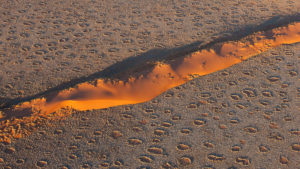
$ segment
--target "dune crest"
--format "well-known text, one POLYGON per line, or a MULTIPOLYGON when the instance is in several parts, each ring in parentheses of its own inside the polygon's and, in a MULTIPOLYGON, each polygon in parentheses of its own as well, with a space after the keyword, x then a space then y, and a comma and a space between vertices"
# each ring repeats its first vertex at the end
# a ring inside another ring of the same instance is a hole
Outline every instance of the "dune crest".
MULTIPOLYGON (((208 49, 203 49, 176 60, 169 63, 157 63, 152 70, 149 70, 147 74, 129 78, 127 81, 116 81, 100 79, 96 80, 96 86, 87 82, 77 85, 77 87, 68 89, 58 92, 55 96, 50 99, 42 98, 38 98, 15 106, 9 111, 20 112, 30 109, 33 113, 29 116, 13 121, 2 121, 0 127, 2 131, 8 126, 13 126, 22 122, 31 121, 42 115, 46 116, 51 113, 59 111, 63 108, 68 108, 82 111, 86 110, 107 108, 120 105, 141 103, 150 100, 169 89, 185 83, 193 78, 209 74, 241 62, 251 57, 259 54, 271 48, 284 44, 290 44, 300 42, 300 23, 293 23, 283 27, 277 28, 263 32, 258 32, 244 38, 239 41, 231 41, 215 45, 208 49)), ((13 132, 19 134, 5 134, 5 132, 1 132, 0 141, 5 141, 12 137, 21 137, 23 132, 22 130, 13 132)))

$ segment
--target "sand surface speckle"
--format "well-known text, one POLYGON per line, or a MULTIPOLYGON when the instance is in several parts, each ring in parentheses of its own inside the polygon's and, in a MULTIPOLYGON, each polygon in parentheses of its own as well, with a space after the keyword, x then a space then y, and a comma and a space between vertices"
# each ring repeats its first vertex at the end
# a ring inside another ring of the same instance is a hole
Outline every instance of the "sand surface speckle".
MULTIPOLYGON (((10 144, 0 143, 0 167, 5 168, 123 168, 127 169, 156 168, 293 168, 299 167, 300 105, 299 70, 300 44, 280 46, 227 69, 195 79, 187 83, 169 90, 149 102, 133 105, 128 105, 100 110, 77 112, 60 121, 44 122, 38 130, 28 137, 15 140, 10 144)), ((207 43, 217 38, 246 32, 278 22, 278 16, 289 18, 296 15, 300 6, 300 1, 294 0, 283 1, 279 0, 223 1, 219 0, 201 1, 184 0, 168 1, 124 1, 120 0, 108 1, 57 1, 2 1, 0 9, 0 90, 1 104, 11 99, 34 95, 61 84, 96 73, 128 58, 137 56, 145 59, 175 52, 174 48, 198 42, 207 43)))

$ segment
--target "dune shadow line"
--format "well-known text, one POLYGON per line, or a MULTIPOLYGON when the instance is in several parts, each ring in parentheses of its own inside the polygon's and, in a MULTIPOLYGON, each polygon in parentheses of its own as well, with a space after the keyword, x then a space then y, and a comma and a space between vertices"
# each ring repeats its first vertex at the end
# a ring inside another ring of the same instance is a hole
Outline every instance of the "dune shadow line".
POLYGON ((153 49, 146 52, 137 56, 130 57, 120 62, 114 64, 103 70, 99 72, 94 73, 86 77, 80 77, 64 83, 40 93, 30 96, 12 99, 8 98, 0 98, 0 109, 4 109, 12 107, 14 105, 37 98, 46 96, 49 97, 54 94, 61 90, 73 87, 80 83, 91 81, 102 78, 103 79, 109 78, 112 79, 120 79, 125 80, 131 75, 135 72, 138 72, 143 70, 152 65, 148 63, 160 62, 167 62, 175 58, 180 61, 185 56, 189 54, 202 49, 209 48, 215 44, 224 42, 237 40, 254 33, 260 31, 265 31, 291 23, 291 22, 300 21, 300 13, 292 16, 275 16, 259 25, 247 25, 240 29, 235 32, 231 33, 231 36, 219 38, 209 43, 205 43, 201 41, 197 41, 193 43, 174 48, 164 49, 153 49))

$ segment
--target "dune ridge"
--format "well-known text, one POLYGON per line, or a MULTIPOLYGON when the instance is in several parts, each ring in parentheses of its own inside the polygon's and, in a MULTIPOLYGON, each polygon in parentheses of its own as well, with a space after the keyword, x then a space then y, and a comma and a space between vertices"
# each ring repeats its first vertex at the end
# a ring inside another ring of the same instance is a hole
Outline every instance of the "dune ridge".
POLYGON ((183 58, 178 58, 168 63, 156 63, 153 69, 147 71, 148 73, 140 75, 136 77, 129 77, 127 81, 116 81, 108 79, 98 79, 94 85, 88 82, 82 83, 73 88, 60 91, 55 95, 50 98, 39 98, 26 102, 22 103, 4 111, 3 115, 11 113, 16 114, 30 111, 29 115, 19 119, 9 120, 11 119, 2 120, 0 124, 0 141, 9 142, 11 138, 18 138, 29 134, 29 130, 22 128, 22 125, 32 124, 31 129, 36 127, 35 121, 39 121, 41 117, 53 120, 64 116, 71 113, 73 109, 81 111, 96 109, 101 109, 120 105, 141 103, 152 99, 169 89, 182 84, 196 77, 206 75, 231 66, 241 62, 251 57, 259 54, 271 48, 284 44, 290 44, 300 42, 300 22, 296 22, 285 26, 262 32, 258 32, 252 35, 245 37, 238 41, 230 41, 215 45, 210 48, 197 51, 188 55, 183 58))

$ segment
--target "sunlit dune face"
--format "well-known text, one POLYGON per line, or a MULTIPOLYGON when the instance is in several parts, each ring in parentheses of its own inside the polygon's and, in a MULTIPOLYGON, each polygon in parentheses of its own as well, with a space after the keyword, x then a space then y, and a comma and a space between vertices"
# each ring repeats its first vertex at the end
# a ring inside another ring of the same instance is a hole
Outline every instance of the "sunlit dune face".
MULTIPOLYGON (((216 45, 209 49, 202 49, 187 56, 182 60, 173 61, 169 63, 157 63, 153 69, 149 70, 147 74, 133 78, 129 78, 126 82, 122 81, 117 81, 98 79, 95 84, 85 83, 80 84, 75 87, 58 92, 58 94, 50 99, 40 98, 20 104, 9 110, 21 114, 24 109, 30 109, 34 112, 29 116, 13 121, 1 121, 1 128, 3 132, 7 127, 17 125, 21 123, 32 122, 42 116, 46 116, 54 112, 58 112, 63 108, 73 109, 82 111, 86 110, 107 108, 120 105, 141 103, 152 99, 169 89, 182 84, 194 77, 205 75, 224 69, 274 47, 284 44, 288 44, 300 42, 300 23, 295 23, 284 27, 278 28, 264 32, 259 32, 244 38, 239 41, 231 41, 216 45)), ((9 140, 9 138, 22 136, 22 128, 21 131, 15 131, 11 133, 1 132, 0 140, 5 141, 9 140)), ((62 114, 56 113, 57 116, 63 116, 62 114)), ((55 119, 56 117, 51 116, 50 119, 55 119)))
POLYGON ((24 103, 17 108, 20 109, 27 107, 31 107, 35 109, 44 112, 50 113, 58 110, 64 107, 70 107, 74 109, 83 111, 84 110, 99 109, 106 108, 119 105, 129 104, 133 104, 147 101, 158 95, 162 93, 168 89, 181 84, 186 81, 176 75, 169 65, 165 64, 157 64, 154 68, 150 73, 145 76, 141 76, 135 79, 132 78, 126 82, 120 81, 105 81, 101 79, 97 80, 97 84, 95 85, 88 83, 79 84, 76 88, 73 88, 59 92, 57 96, 47 101, 44 99, 41 100, 37 99, 31 103, 24 103))

